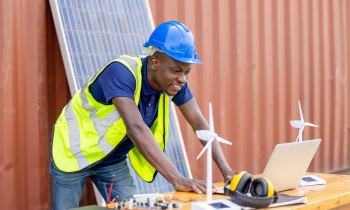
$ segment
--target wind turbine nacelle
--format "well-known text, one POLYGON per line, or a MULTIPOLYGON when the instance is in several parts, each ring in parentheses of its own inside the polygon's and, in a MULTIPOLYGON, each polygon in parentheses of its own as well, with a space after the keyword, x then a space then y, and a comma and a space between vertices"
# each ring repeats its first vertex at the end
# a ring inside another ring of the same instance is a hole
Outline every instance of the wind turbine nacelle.
POLYGON ((291 126, 297 128, 301 129, 304 125, 305 124, 301 121, 295 120, 291 121, 290 122, 291 126))
POLYGON ((208 141, 212 138, 216 138, 218 135, 215 133, 209 130, 197 130, 196 133, 197 137, 202 140, 208 141))

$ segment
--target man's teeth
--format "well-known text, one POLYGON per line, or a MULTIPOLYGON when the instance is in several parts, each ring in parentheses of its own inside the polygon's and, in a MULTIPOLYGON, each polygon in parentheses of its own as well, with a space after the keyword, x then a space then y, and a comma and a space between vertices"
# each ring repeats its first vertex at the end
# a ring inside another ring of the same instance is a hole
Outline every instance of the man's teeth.
POLYGON ((176 88, 180 88, 181 86, 172 85, 176 88))

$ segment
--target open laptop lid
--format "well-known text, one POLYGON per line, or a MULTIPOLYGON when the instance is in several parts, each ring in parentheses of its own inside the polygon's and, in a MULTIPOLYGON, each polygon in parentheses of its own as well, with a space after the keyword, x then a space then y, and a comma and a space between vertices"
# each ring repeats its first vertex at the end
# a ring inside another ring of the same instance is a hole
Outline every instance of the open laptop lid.
POLYGON ((310 140, 306 141, 289 143, 281 144, 277 144, 268 162, 262 175, 262 177, 270 180, 274 186, 276 192, 294 188, 298 186, 308 167, 322 139, 317 139, 315 140, 310 140))

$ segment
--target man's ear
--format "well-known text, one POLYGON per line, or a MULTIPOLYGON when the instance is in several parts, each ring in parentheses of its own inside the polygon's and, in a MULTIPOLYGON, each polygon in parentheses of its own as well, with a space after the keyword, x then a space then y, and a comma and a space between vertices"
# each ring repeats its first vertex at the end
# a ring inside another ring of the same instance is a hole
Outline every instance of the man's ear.
POLYGON ((150 65, 152 69, 153 70, 157 70, 158 69, 160 64, 160 60, 155 57, 151 56, 150 59, 150 65))

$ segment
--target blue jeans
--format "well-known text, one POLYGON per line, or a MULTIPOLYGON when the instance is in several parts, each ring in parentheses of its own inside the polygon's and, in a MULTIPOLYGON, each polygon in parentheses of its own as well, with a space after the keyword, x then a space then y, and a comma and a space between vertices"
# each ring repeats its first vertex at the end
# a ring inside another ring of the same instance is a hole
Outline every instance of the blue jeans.
POLYGON ((133 196, 136 192, 135 186, 125 159, 124 161, 113 165, 106 166, 96 169, 89 169, 82 172, 74 173, 64 173, 57 170, 54 165, 52 161, 50 165, 49 172, 52 177, 53 187, 53 197, 52 210, 61 210, 73 208, 78 208, 80 199, 83 192, 84 186, 88 176, 96 186, 99 191, 107 204, 108 201, 108 195, 106 195, 103 185, 103 183, 107 183, 106 184, 108 194, 111 183, 113 173, 115 176, 112 190, 110 200, 112 200, 118 195, 120 200, 133 196))

